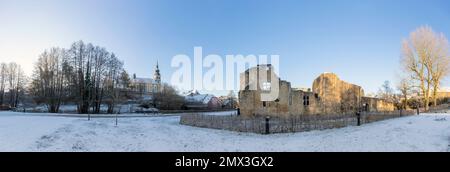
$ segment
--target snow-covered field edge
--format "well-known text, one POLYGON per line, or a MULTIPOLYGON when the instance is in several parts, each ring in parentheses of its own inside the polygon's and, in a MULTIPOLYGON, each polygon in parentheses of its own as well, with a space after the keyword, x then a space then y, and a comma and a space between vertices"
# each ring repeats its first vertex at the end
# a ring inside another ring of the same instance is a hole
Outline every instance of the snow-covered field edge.
POLYGON ((21 152, 25 151, 48 152, 60 151, 67 152, 79 151, 86 152, 138 152, 142 151, 159 152, 205 152, 233 152, 237 151, 252 152, 304 151, 308 152, 325 151, 389 151, 417 151, 436 152, 449 151, 450 133, 450 113, 430 113, 381 121, 359 126, 352 126, 336 129, 295 133, 265 135, 192 127, 179 124, 180 116, 148 117, 140 117, 120 118, 116 127, 114 118, 94 118, 89 121, 85 118, 70 117, 39 116, 14 112, 0 112, 0 151, 16 151, 21 152))

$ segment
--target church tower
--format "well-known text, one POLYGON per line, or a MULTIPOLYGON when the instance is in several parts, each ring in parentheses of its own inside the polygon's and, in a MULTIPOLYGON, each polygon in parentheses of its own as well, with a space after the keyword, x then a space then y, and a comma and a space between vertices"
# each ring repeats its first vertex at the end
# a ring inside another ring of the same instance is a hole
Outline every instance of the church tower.
POLYGON ((156 66, 154 73, 153 79, 155 83, 154 82, 153 91, 155 92, 159 92, 161 87, 161 77, 159 67, 158 60, 156 66))

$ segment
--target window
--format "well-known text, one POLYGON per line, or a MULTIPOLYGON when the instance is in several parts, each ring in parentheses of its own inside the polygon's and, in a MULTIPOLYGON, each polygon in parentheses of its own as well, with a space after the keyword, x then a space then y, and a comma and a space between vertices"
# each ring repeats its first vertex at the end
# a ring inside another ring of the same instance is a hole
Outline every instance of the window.
POLYGON ((263 101, 263 107, 266 107, 266 101, 263 101))
POLYGON ((363 111, 368 112, 369 110, 369 105, 366 103, 364 103, 363 106, 363 111))
POLYGON ((305 106, 309 106, 310 104, 309 100, 309 96, 305 96, 307 95, 303 96, 303 105, 305 106))
POLYGON ((265 91, 270 91, 271 89, 271 83, 269 82, 264 82, 262 85, 262 89, 265 91))

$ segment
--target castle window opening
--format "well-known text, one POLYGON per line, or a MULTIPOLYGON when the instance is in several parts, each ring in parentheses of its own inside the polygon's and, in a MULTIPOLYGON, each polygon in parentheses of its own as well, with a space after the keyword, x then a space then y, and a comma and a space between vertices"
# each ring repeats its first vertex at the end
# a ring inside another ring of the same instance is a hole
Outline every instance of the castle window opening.
POLYGON ((305 106, 309 106, 310 102, 309 104, 309 96, 303 96, 303 105, 305 106))

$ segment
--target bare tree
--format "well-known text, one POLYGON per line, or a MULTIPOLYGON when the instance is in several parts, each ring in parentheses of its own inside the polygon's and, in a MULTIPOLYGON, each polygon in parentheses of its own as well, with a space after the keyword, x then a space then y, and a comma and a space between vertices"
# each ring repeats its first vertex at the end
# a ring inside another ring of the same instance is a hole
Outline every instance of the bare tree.
POLYGON ((231 109, 236 108, 238 106, 237 99, 235 92, 232 90, 231 89, 227 95, 228 101, 229 101, 229 105, 231 109))
POLYGON ((91 69, 92 69, 91 75, 91 79, 90 80, 92 84, 90 88, 91 89, 90 93, 91 95, 90 104, 92 104, 92 111, 95 113, 100 113, 100 108, 103 100, 104 94, 104 85, 105 73, 108 72, 107 69, 108 62, 110 54, 110 53, 106 51, 106 49, 96 46, 91 49, 92 52, 91 55, 90 65, 92 65, 91 69))
POLYGON ((434 41, 431 42, 429 56, 430 54, 430 59, 427 63, 427 67, 428 71, 431 76, 431 84, 433 88, 432 91, 431 95, 433 103, 433 107, 437 105, 437 92, 439 89, 442 79, 448 76, 449 72, 450 72, 449 68, 450 58, 449 49, 449 45, 448 41, 445 36, 441 33, 442 34, 436 35, 438 34, 432 35, 434 41))
POLYGON ((68 51, 68 59, 66 77, 71 87, 71 93, 72 97, 77 104, 79 113, 87 113, 91 112, 96 113, 100 113, 101 105, 105 102, 108 106, 108 112, 112 113, 114 107, 118 102, 120 96, 119 85, 120 74, 123 70, 123 64, 114 54, 109 52, 104 48, 90 44, 86 44, 82 41, 79 41, 72 44, 71 48, 68 51))
POLYGON ((23 70, 19 64, 17 72, 17 77, 15 97, 14 107, 17 107, 19 103, 22 99, 22 97, 21 96, 25 94, 25 91, 27 87, 28 78, 25 74, 23 70))
POLYGON ((22 93, 25 85, 26 79, 26 77, 21 67, 21 66, 16 63, 13 62, 8 64, 7 69, 7 76, 9 100, 9 105, 12 107, 17 107, 21 93, 22 93))
POLYGON ((60 48, 53 48, 48 51, 46 51, 40 55, 34 69, 32 81, 30 90, 33 95, 36 102, 41 103, 41 102, 46 104, 49 112, 54 113, 58 113, 62 100, 65 96, 65 89, 67 86, 65 80, 63 69, 63 66, 66 56, 65 50, 60 48))
POLYGON ((7 72, 8 72, 7 69, 7 64, 5 63, 1 63, 0 66, 0 105, 3 105, 4 103, 5 91, 6 87, 7 75, 8 77, 7 72))
POLYGON ((398 90, 401 94, 402 99, 401 102, 401 108, 403 109, 407 109, 408 105, 408 97, 410 94, 412 90, 412 88, 410 80, 406 78, 402 78, 397 85, 397 88, 398 90))
POLYGON ((422 26, 410 34, 409 40, 403 40, 402 53, 402 64, 406 72, 410 74, 414 80, 418 81, 419 87, 424 99, 423 106, 428 109, 430 98, 430 92, 432 86, 433 88, 433 97, 436 97, 436 92, 443 77, 445 77, 448 73, 448 63, 449 59, 448 50, 448 42, 443 34, 436 34, 429 26, 422 26))
POLYGON ((112 113, 116 104, 120 102, 121 94, 120 87, 122 74, 124 71, 122 62, 113 54, 109 52, 104 48, 90 44, 85 44, 82 40, 72 44, 69 50, 54 48, 49 51, 45 51, 40 57, 34 71, 31 91, 35 96, 35 101, 47 104, 50 112, 58 112, 60 106, 63 101, 70 102, 74 102, 77 106, 78 113, 100 113, 101 105, 105 103, 108 107, 108 112, 112 113))
POLYGON ((394 92, 389 81, 386 80, 381 87, 378 92, 377 97, 385 100, 393 102, 394 100, 394 92))
POLYGON ((78 113, 82 113, 84 114, 88 113, 89 107, 88 96, 89 90, 87 85, 89 85, 89 81, 84 81, 89 78, 85 76, 90 68, 86 67, 90 64, 87 59, 88 49, 86 44, 82 41, 77 42, 73 43, 71 47, 68 51, 68 65, 72 71, 69 73, 67 73, 71 79, 71 90, 74 100, 77 104, 78 113))
POLYGON ((109 57, 106 67, 107 67, 104 84, 105 84, 107 101, 108 109, 108 113, 113 113, 115 108, 116 104, 121 102, 121 93, 120 88, 119 88, 121 75, 120 75, 123 70, 123 62, 119 61, 113 52, 109 57))

